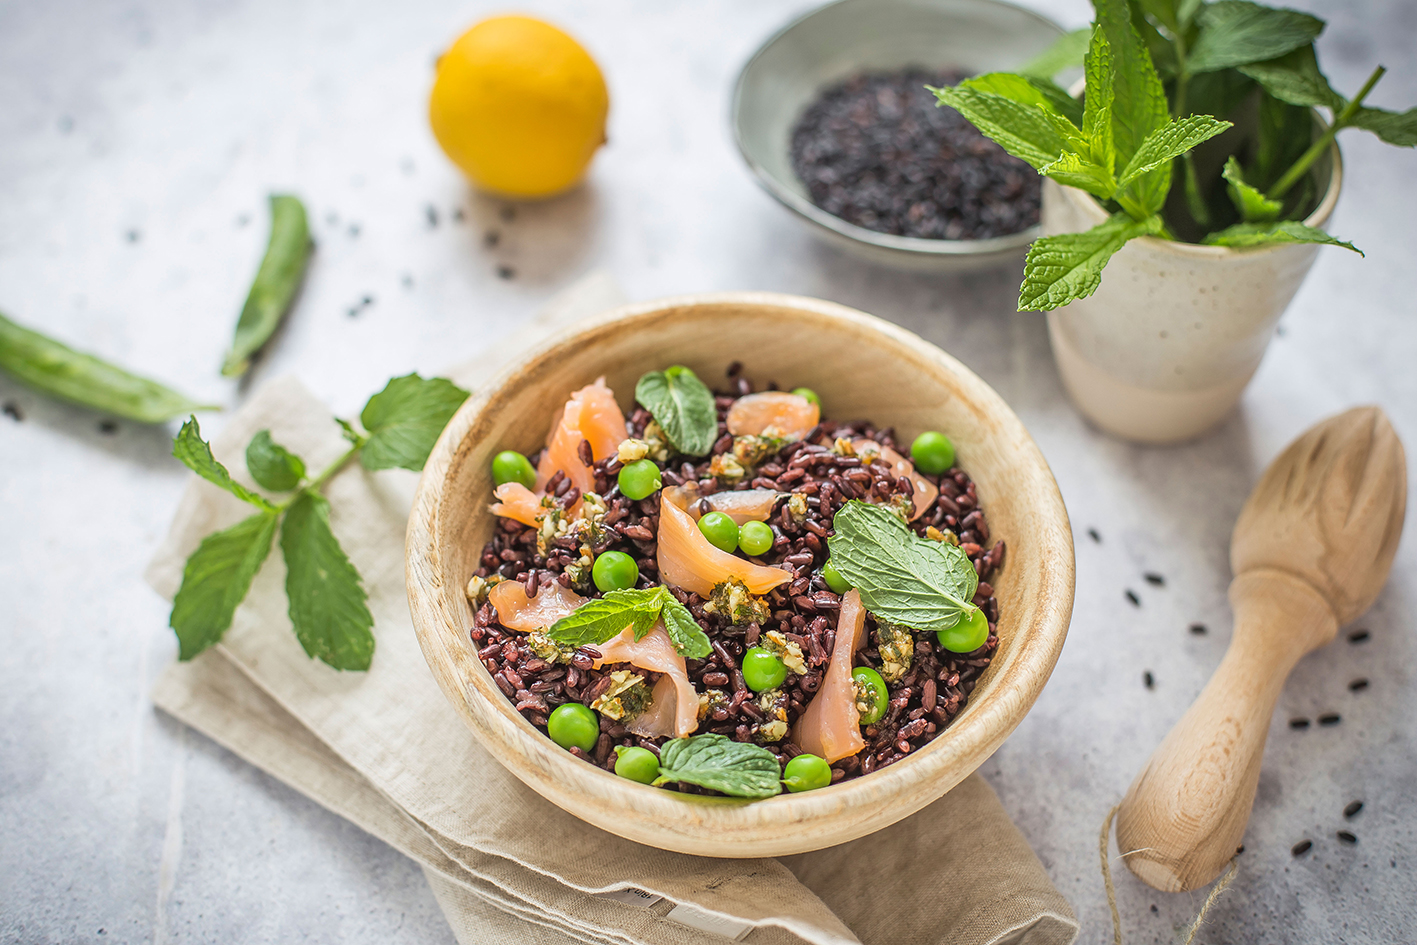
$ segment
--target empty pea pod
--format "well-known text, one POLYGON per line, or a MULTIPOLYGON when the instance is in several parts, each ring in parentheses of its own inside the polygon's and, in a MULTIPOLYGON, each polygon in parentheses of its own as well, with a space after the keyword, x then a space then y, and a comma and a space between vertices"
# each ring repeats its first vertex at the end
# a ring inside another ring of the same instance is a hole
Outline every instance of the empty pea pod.
POLYGON ((17 324, 0 314, 0 367, 27 385, 43 393, 139 422, 159 423, 200 410, 214 410, 220 407, 199 404, 160 383, 134 374, 89 354, 76 351, 53 339, 17 324))
POLYGON ((301 283, 312 248, 306 211, 301 201, 292 195, 272 194, 269 199, 272 217, 271 232, 267 250, 250 289, 236 327, 231 349, 227 355, 221 371, 224 376, 239 376, 248 369, 251 357, 269 340, 289 308, 301 283))

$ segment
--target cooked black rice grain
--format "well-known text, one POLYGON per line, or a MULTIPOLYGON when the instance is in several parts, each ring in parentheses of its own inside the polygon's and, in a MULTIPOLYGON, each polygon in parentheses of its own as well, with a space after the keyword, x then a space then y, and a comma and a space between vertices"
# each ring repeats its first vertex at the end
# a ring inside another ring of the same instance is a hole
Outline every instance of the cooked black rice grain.
POLYGON ((1298 717, 1300 718, 1292 718, 1289 723, 1289 728, 1297 730, 1304 730, 1310 727, 1310 720, 1307 718, 1298 717))
POLYGON ((1124 593, 1128 601, 1133 605, 1137 607, 1141 607, 1141 602, 1139 596, 1134 591, 1127 589, 1124 593))
MULTIPOLYGON (((822 682, 835 639, 835 616, 841 601, 821 577, 834 511, 846 501, 843 486, 875 499, 900 491, 897 479, 884 464, 866 466, 830 451, 836 438, 862 436, 899 450, 893 431, 862 422, 846 423, 824 420, 801 441, 789 444, 759 465, 756 477, 733 488, 768 488, 809 496, 807 517, 798 525, 783 504, 769 522, 777 541, 759 560, 769 565, 789 564, 797 577, 765 596, 772 613, 768 623, 736 626, 704 611, 700 596, 671 589, 704 628, 714 650, 708 658, 686 660, 687 674, 699 692, 717 690, 725 698, 697 728, 741 740, 750 740, 759 711, 743 681, 737 660, 767 631, 776 629, 801 646, 809 672, 790 676, 784 687, 789 725, 793 725, 822 682)), ((930 632, 916 634, 914 661, 907 675, 888 685, 890 708, 878 724, 863 728, 866 749, 833 765, 833 782, 854 778, 894 763, 939 735, 962 711, 997 647, 999 607, 989 580, 1005 562, 1006 545, 998 540, 986 548, 988 528, 974 482, 958 467, 929 478, 940 490, 938 499, 911 524, 919 535, 931 527, 953 533, 981 576, 974 603, 985 612, 991 630, 984 645, 967 655, 944 651, 930 632)), ((546 664, 522 645, 526 636, 501 626, 490 603, 475 612, 470 636, 479 658, 517 711, 544 731, 551 710, 569 700, 589 704, 622 663, 591 667, 600 652, 582 646, 569 666, 546 664)), ((491 540, 483 547, 477 575, 524 582, 531 590, 552 580, 570 586, 565 568, 578 558, 573 538, 560 539, 539 555, 535 529, 509 519, 499 519, 491 540)), ((641 588, 657 584, 655 557, 659 496, 632 502, 614 486, 619 464, 612 456, 593 465, 597 493, 607 498, 609 534, 592 552, 623 551, 638 560, 641 588)), ((728 372, 734 390, 715 394, 721 435, 710 456, 695 464, 678 457, 663 467, 664 482, 696 480, 704 492, 721 488, 708 472, 712 457, 731 448, 724 417, 737 398, 755 390, 736 364, 728 372)), ((614 747, 637 745, 656 751, 666 738, 643 739, 602 717, 602 740, 585 760, 613 768, 614 747)), ((878 625, 867 615, 868 643, 858 652, 857 665, 881 666, 880 654, 870 642, 878 625)), ((626 418, 632 436, 641 437, 652 416, 639 406, 626 418)), ((767 745, 784 763, 801 750, 786 741, 767 745)), ((571 487, 559 473, 546 483, 548 495, 566 486, 563 505, 571 487)), ((652 686, 659 675, 639 670, 652 686)), ((540 453, 527 457, 535 466, 540 453)))
POLYGON ((1165 580, 1164 576, 1156 572, 1146 572, 1143 576, 1147 582, 1155 586, 1165 586, 1165 580))
POLYGON ((1333 726, 1340 723, 1341 717, 1336 713, 1328 713, 1318 717, 1318 723, 1322 726, 1333 726))
POLYGON ((1339 841, 1348 845, 1353 845, 1357 843, 1357 836, 1350 832, 1345 830, 1336 831, 1336 836, 1339 841))
POLYGON ((1207 633, 1207 629, 1205 625, 1200 623, 1194 623, 1189 626, 1189 632, 1195 635, 1204 635, 1207 633))
POLYGON ((1359 678, 1350 682, 1348 687, 1351 692, 1359 692, 1367 689, 1370 684, 1368 679, 1364 678, 1359 678))
POLYGON ((859 74, 824 90, 802 115, 792 131, 790 149, 793 168, 817 206, 846 221, 873 231, 918 238, 959 240, 991 238, 1019 232, 1039 222, 1041 179, 1028 164, 1008 154, 950 107, 941 107, 926 86, 954 85, 968 76, 964 72, 911 70, 859 74))
POLYGON ((1354 801, 1346 805, 1343 811, 1343 815, 1346 819, 1350 819, 1358 814, 1363 808, 1363 802, 1359 801, 1354 801))
POLYGON ((1311 840, 1304 840, 1294 845, 1291 849, 1291 854, 1296 857, 1301 856, 1309 852, 1313 845, 1311 840))
POLYGON ((1349 634, 1348 641, 1353 644, 1357 644, 1365 642, 1370 639, 1370 632, 1364 629, 1360 629, 1349 634))

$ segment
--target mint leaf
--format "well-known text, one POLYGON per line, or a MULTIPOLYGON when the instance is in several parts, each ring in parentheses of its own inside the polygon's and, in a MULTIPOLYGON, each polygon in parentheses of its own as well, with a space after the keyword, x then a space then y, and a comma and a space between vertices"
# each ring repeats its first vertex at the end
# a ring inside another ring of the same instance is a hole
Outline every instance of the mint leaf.
POLYGON ((959 86, 983 92, 992 93, 1025 105, 1035 105, 1054 118, 1066 119, 1065 125, 1054 123, 1065 137, 1072 136, 1081 140, 1079 127, 1083 120, 1083 103, 1069 95, 1066 91, 1047 78, 994 72, 971 77, 962 81, 959 86))
POLYGON ((384 390, 368 399, 359 419, 370 435, 360 454, 361 463, 367 470, 402 468, 421 471, 439 435, 469 394, 444 378, 425 379, 414 373, 389 380, 384 390))
MULTIPOLYGON (((1118 178, 1118 185, 1123 188, 1144 174, 1166 165, 1198 144, 1225 131, 1233 125, 1229 122, 1218 120, 1208 115, 1191 115, 1184 118, 1172 120, 1148 136, 1142 143, 1118 178)), ((1160 194, 1162 201, 1146 208, 1150 214, 1158 211, 1164 201, 1165 191, 1160 194)))
POLYGON ((781 793, 781 769, 774 754, 762 746, 745 742, 737 742, 723 735, 709 733, 686 738, 677 738, 665 742, 660 752, 660 774, 653 785, 677 782, 685 782, 733 796, 747 798, 765 798, 781 793))
POLYGON ((368 670, 376 643, 371 631, 373 624, 359 574, 339 544, 329 525, 329 502, 320 495, 306 491, 289 506, 281 530, 281 547, 287 569, 286 586, 290 617, 299 640, 307 654, 341 670, 368 670))
POLYGON ((1018 305, 1018 311, 1050 310, 1092 294, 1100 283, 1101 273, 1110 257, 1133 237, 1161 233, 1163 225, 1159 217, 1153 216, 1139 222, 1120 212, 1087 232, 1044 237, 1034 242, 1028 253, 1018 305))
POLYGON ((269 552, 278 517, 272 510, 256 514, 226 529, 207 536, 185 564, 181 585, 174 599, 169 624, 179 638, 179 659, 189 660, 220 640, 232 622, 235 610, 246 595, 253 579, 269 552))
POLYGON ((970 87, 966 81, 958 86, 941 88, 928 87, 942 104, 956 109, 982 133, 995 141, 1008 152, 1038 169, 1054 161, 1069 148, 1068 142, 1038 104, 1017 101, 999 94, 970 87))
POLYGON ((246 452, 247 467, 253 479, 263 488, 277 492, 287 492, 294 489, 306 474, 305 464, 299 457, 274 442, 268 430, 262 430, 255 435, 248 445, 246 452))
POLYGON ((1361 256, 1365 254, 1350 242, 1340 241, 1321 230, 1295 221, 1279 221, 1259 223, 1241 223, 1207 235, 1203 242, 1207 244, 1241 248, 1286 243, 1314 243, 1339 246, 1356 252, 1361 256))
POLYGON ((1192 75, 1271 60, 1311 43, 1324 30, 1324 21, 1310 15, 1289 9, 1267 7, 1244 0, 1217 0, 1202 7, 1197 17, 1199 33, 1187 57, 1186 67, 1192 75))
POLYGON ((1222 175, 1228 183, 1228 191, 1232 200, 1246 222, 1258 222, 1274 220, 1279 216, 1283 208, 1282 202, 1268 198, 1261 192, 1244 181, 1240 166, 1233 154, 1227 158, 1222 175))
POLYGON ((589 600, 570 615, 562 618, 549 628, 546 635, 553 641, 572 648, 584 645, 596 645, 606 642, 633 625, 636 639, 642 638, 659 618, 665 597, 670 597, 669 592, 663 586, 645 589, 626 589, 607 592, 603 597, 589 600))
POLYGON ((1104 169, 1109 184, 1115 172, 1115 154, 1112 126, 1112 107, 1115 90, 1114 64, 1110 45, 1103 30, 1095 26, 1085 63, 1086 91, 1082 129, 1092 163, 1104 169))
POLYGON ((1348 120, 1347 124, 1370 131, 1389 144, 1402 147, 1417 147, 1417 107, 1400 113, 1361 105, 1348 120))
POLYGON ((173 440, 173 455, 201 477, 245 501, 267 512, 277 511, 276 507, 263 497, 249 490, 233 479, 225 467, 214 459, 209 446, 201 437, 200 429, 196 417, 190 417, 173 440))
POLYGON ((635 389, 635 399, 648 410, 677 450, 688 456, 706 456, 718 437, 717 413, 712 393, 689 368, 676 364, 664 371, 647 373, 640 378, 635 389))
POLYGON ((858 591, 865 608, 879 619, 921 631, 946 629, 955 626, 961 618, 977 609, 971 602, 978 585, 978 577, 968 557, 957 546, 918 537, 896 515, 881 506, 851 499, 835 514, 832 524, 836 534, 827 540, 834 568, 858 591))
POLYGON ((1334 91, 1318 66, 1313 45, 1310 43, 1272 60, 1251 63, 1239 66, 1238 71, 1260 83, 1271 96, 1291 104, 1308 107, 1317 106, 1329 107, 1336 115, 1346 103, 1341 95, 1334 91))
POLYGON ((248 369, 251 356, 269 340, 292 303, 303 277, 312 248, 306 211, 300 200, 294 196, 273 194, 269 196, 272 224, 267 250, 251 286, 236 327, 232 346, 221 369, 223 376, 238 376, 248 369))
POLYGON ((1169 110, 1163 86, 1147 48, 1132 22, 1128 0, 1096 0, 1097 21, 1111 50, 1115 78, 1111 107, 1116 164, 1125 167, 1145 139, 1169 120, 1169 110))
POLYGON ((1108 168, 1099 166, 1074 152, 1065 152, 1055 161, 1039 169, 1039 173, 1047 176, 1066 186, 1074 187, 1087 191, 1102 200, 1109 200, 1115 194, 1117 185, 1108 168))
POLYGON ((1091 28, 1083 28, 1062 35, 1055 40, 1052 45, 1017 69, 1018 73, 1026 76, 1051 79, 1062 71, 1082 65, 1085 54, 1088 48, 1091 32, 1091 28))
POLYGON ((660 615, 666 630, 677 652, 684 657, 699 659, 709 656, 712 651, 708 638, 689 610, 670 594, 666 591, 664 597, 663 608, 660 615))

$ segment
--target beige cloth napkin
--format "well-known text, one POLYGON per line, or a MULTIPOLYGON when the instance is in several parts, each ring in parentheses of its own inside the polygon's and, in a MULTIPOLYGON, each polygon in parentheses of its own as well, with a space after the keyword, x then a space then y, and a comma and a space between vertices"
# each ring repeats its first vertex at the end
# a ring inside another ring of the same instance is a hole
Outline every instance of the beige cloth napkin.
MULTIPOLYGON (((780 859, 724 860, 670 853, 626 841, 584 824, 525 787, 484 751, 447 703, 423 660, 411 626, 404 586, 404 531, 417 476, 399 471, 369 473, 353 463, 328 483, 333 528, 366 582, 378 646, 369 673, 341 673, 305 656, 289 627, 280 554, 269 557, 221 644, 191 662, 168 666, 153 691, 155 705, 420 862, 460 944, 585 942, 613 945, 672 945, 737 939, 753 943, 936 945, 986 943, 1068 945, 1078 934, 1076 919, 985 781, 974 775, 933 805, 883 832, 827 850, 780 859)), ((329 410, 292 378, 267 384, 228 423, 212 443, 216 457, 249 486, 242 456, 250 437, 263 428, 318 470, 346 448, 329 410)), ((146 576, 165 597, 175 594, 186 558, 205 535, 246 515, 243 503, 195 477, 146 576)), ((598 274, 575 287, 524 329, 524 341, 621 301, 613 282, 598 274)), ((500 368, 483 360, 448 374, 464 386, 478 386, 500 368)))

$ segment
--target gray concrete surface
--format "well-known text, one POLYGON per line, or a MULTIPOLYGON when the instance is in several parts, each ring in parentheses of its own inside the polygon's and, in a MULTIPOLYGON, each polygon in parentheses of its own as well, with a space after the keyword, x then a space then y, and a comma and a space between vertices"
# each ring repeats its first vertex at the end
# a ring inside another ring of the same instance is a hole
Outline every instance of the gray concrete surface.
MULTIPOLYGON (((1417 444, 1417 323, 1412 316, 1416 156, 1352 131, 1342 138, 1349 176, 1333 227, 1369 256, 1324 250, 1238 412, 1212 435, 1181 449, 1136 449, 1090 431, 1062 396, 1041 317, 1012 314, 1018 272, 949 277, 906 276, 860 264, 817 244, 749 180, 726 133, 727 91, 738 66, 765 35, 808 4, 795 0, 700 4, 662 0, 527 3, 580 36, 604 66, 614 96, 609 140, 586 187, 560 200, 513 210, 469 192, 435 147, 423 113, 438 48, 500 3, 114 0, 12 0, 0 6, 0 310, 209 400, 236 406, 244 392, 215 371, 266 236, 265 192, 290 187, 311 206, 319 249, 303 298, 254 382, 290 371, 347 415, 394 373, 437 368, 490 347, 557 290, 592 268, 607 267, 634 298, 708 289, 766 288, 831 298, 900 322, 954 353, 996 387, 1024 418, 1054 467, 1074 521, 1078 562, 1077 604, 1070 638, 1049 688, 1016 734, 983 770, 1084 923, 1083 943, 1111 941, 1095 846, 1101 818, 1218 662, 1228 639, 1226 546, 1232 521, 1259 470, 1289 439, 1318 418, 1360 402, 1382 403, 1411 447, 1417 444)), ((20 942, 451 942, 434 899, 412 863, 151 709, 145 692, 174 649, 163 605, 139 574, 167 525, 186 473, 168 456, 171 431, 122 423, 106 434, 97 415, 49 402, 0 376, 0 398, 24 417, 0 419, 0 940, 20 942)), ((1414 694, 1417 536, 1407 536, 1387 589, 1362 621, 1368 643, 1338 642, 1298 666, 1276 715, 1239 878, 1201 942, 1411 942, 1417 922, 1417 743, 1414 694), (1291 731, 1288 719, 1339 712, 1341 724, 1291 731), (1354 799, 1366 805, 1351 822, 1341 812, 1354 799), (1289 848, 1307 838, 1313 851, 1296 859, 1289 848)), ((1331 20, 1319 46, 1335 85, 1351 92, 1377 61, 1392 67, 1373 100, 1393 108, 1417 104, 1417 2, 1304 2, 1331 20)), ((1201 897, 1154 893, 1120 871, 1120 897, 1130 942, 1172 942, 1201 897)), ((1087 20, 1084 2, 1034 3, 1071 27, 1087 20)))

